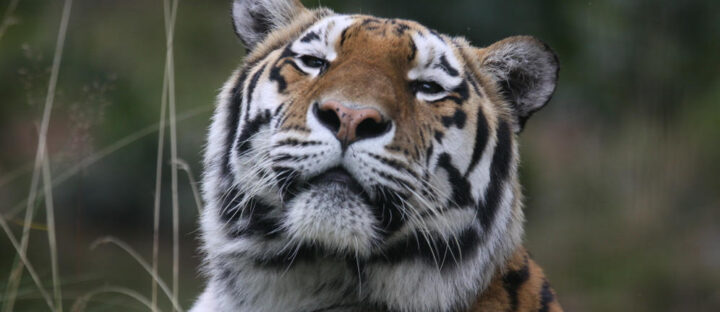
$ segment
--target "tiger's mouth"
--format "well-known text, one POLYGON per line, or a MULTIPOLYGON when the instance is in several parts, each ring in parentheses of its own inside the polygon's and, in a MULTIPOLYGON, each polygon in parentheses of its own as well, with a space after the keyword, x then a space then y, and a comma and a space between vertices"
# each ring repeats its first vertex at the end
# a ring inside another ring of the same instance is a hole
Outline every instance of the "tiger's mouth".
POLYGON ((312 178, 307 182, 308 186, 314 186, 333 185, 346 188, 349 191, 358 195, 364 195, 365 192, 360 184, 347 170, 342 167, 334 167, 312 178))
POLYGON ((291 242, 300 246, 311 246, 316 250, 320 250, 321 255, 334 257, 351 255, 368 257, 379 240, 377 210, 372 204, 359 182, 344 167, 334 167, 319 174, 302 183, 301 187, 296 191, 291 191, 292 199, 286 201, 283 211, 282 226, 291 242))

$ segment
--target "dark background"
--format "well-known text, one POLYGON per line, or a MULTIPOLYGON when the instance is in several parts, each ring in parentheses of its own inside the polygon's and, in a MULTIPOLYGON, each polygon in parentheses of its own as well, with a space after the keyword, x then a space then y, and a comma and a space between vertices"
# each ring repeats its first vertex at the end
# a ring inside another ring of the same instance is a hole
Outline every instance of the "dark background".
MULTIPOLYGON (((307 6, 325 5, 337 11, 413 19, 447 34, 465 36, 478 47, 488 45, 509 35, 528 34, 542 39, 558 52, 562 67, 557 92, 547 108, 533 116, 521 137, 522 153, 521 179, 526 191, 527 247, 544 268, 567 311, 720 311, 720 25, 720 1, 689 0, 537 1, 468 0, 342 1, 304 1, 307 6)), ((54 188, 61 279, 66 310, 81 295, 102 285, 122 285, 150 297, 150 277, 130 256, 114 246, 105 245, 89 250, 92 240, 112 234, 135 248, 146 259, 151 259, 157 132, 152 130, 159 117, 165 53, 165 39, 162 0, 76 0, 72 8, 48 138, 53 178, 64 177, 54 188), (98 156, 104 157, 71 175, 65 173, 86 159, 98 156), (125 142, 131 142, 104 156, 104 149, 125 142)), ((63 1, 21 0, 10 16, 11 25, 0 39, 0 213, 8 219, 16 237, 20 235, 24 213, 22 202, 28 195, 38 132, 62 9, 63 1)), ((189 163, 195 178, 199 180, 201 152, 214 98, 223 82, 243 59, 244 50, 232 31, 229 14, 230 1, 182 0, 179 5, 175 41, 175 71, 178 115, 187 117, 178 122, 178 156, 189 163)), ((198 272, 196 207, 185 171, 179 172, 181 224, 181 303, 188 309, 204 283, 198 272)), ((47 290, 52 290, 44 205, 39 199, 28 254, 47 290)), ((172 269, 169 164, 166 160, 161 221, 162 236, 160 274, 169 283, 172 269)), ((128 297, 105 295, 96 297, 87 307, 87 311, 129 311, 146 309, 128 297)), ((16 311, 47 310, 28 274, 24 275, 16 300, 16 311)), ((0 236, 0 294, 4 295, 8 276, 17 255, 3 232, 0 236)), ((170 310, 168 301, 160 294, 162 310, 170 310)), ((2 13, 13 0, 0 0, 2 13)))

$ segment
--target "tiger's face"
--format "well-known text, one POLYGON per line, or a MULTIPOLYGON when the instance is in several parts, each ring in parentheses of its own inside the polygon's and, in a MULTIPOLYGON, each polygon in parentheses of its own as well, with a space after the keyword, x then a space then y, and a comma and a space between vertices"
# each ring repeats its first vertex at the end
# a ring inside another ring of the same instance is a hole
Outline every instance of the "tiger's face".
POLYGON ((271 53, 265 62, 260 62, 250 70, 247 94, 249 104, 239 124, 238 137, 231 152, 232 171, 243 193, 248 194, 254 189, 263 191, 256 195, 278 212, 273 226, 295 244, 318 246, 327 251, 368 257, 376 253, 400 230, 421 227, 425 230, 447 232, 469 227, 475 213, 468 207, 472 194, 469 185, 480 177, 469 175, 479 162, 484 145, 473 155, 477 118, 497 113, 489 107, 475 78, 465 70, 461 52, 448 40, 426 28, 412 22, 360 16, 335 15, 320 19, 295 39, 271 53), (451 179, 468 180, 462 185, 451 185, 451 179))
POLYGON ((236 32, 252 51, 241 68, 226 82, 210 131, 203 193, 209 207, 202 221, 208 253, 249 255, 259 264, 291 264, 303 257, 329 257, 365 263, 395 263, 411 257, 442 267, 460 262, 465 258, 485 257, 487 261, 518 244, 522 233, 515 136, 529 116, 549 100, 557 77, 557 60, 550 49, 531 37, 512 37, 483 49, 471 46, 466 40, 442 35, 415 22, 358 15, 340 15, 326 10, 308 11, 297 2, 273 0, 274 6, 252 6, 263 1, 236 1, 234 11, 236 32))

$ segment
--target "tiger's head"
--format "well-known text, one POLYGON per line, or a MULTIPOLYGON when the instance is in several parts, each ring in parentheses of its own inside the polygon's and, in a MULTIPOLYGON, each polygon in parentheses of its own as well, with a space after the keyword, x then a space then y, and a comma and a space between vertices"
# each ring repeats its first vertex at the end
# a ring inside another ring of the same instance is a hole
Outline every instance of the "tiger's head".
POLYGON ((448 270, 468 260, 484 270, 502 261, 521 242, 522 230, 521 192, 517 180, 517 136, 529 116, 547 103, 555 89, 559 61, 546 45, 531 37, 511 37, 483 48, 474 47, 464 38, 446 36, 412 21, 333 13, 326 9, 308 10, 295 0, 236 0, 233 5, 234 29, 249 51, 242 65, 223 87, 208 138, 203 188, 208 207, 203 216, 204 250, 213 258, 249 257, 258 265, 284 265, 321 257, 343 259, 364 265, 370 275, 399 274, 391 268, 401 262, 448 270))

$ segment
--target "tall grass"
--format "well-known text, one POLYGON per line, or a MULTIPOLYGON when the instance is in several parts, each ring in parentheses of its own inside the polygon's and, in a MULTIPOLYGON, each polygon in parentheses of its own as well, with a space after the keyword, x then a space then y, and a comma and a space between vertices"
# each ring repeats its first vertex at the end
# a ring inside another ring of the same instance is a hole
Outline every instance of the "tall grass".
MULTIPOLYGON (((21 247, 17 240, 13 234, 5 218, 0 215, 0 225, 14 248, 20 260, 25 267, 28 271, 36 286, 41 295, 46 302, 48 306, 51 311, 55 311, 55 306, 52 300, 47 292, 43 286, 38 274, 36 272, 34 268, 23 252, 22 253, 21 247)), ((11 297, 12 302, 14 303, 15 297, 11 297)))
MULTIPOLYGON (((21 240, 18 252, 19 259, 25 258, 29 242, 30 230, 30 225, 33 221, 35 202, 40 172, 45 166, 44 183, 49 186, 51 180, 47 162, 48 155, 46 153, 47 133, 55 97, 55 93, 67 30, 68 23, 72 6, 72 0, 66 0, 63 9, 51 71, 43 113, 38 136, 38 143, 27 204, 21 240)), ((22 276, 23 267, 27 260, 17 261, 9 278, 5 299, 4 311, 11 312, 14 306, 18 287, 22 276)), ((59 285, 56 278, 58 274, 57 269, 57 250, 55 242, 54 224, 49 232, 51 257, 53 261, 53 279, 56 298, 55 306, 61 306, 59 285)), ((49 221, 53 217, 51 192, 46 191, 50 188, 45 186, 47 203, 49 221)))
MULTIPOLYGON (((62 312, 62 293, 60 285, 58 262, 58 253, 56 236, 55 223, 54 203, 52 189, 49 156, 44 158, 42 167, 43 173, 43 181, 45 198, 47 227, 48 230, 49 254, 50 252, 53 289, 54 297, 57 311, 62 312)), ((44 153, 47 155, 47 148, 44 153)))
POLYGON ((169 107, 170 129, 171 174, 172 206, 172 219, 173 253, 172 278, 173 300, 177 302, 179 295, 179 214, 177 164, 177 125, 176 114, 175 91, 174 68, 174 57, 173 46, 175 22, 179 0, 164 0, 163 2, 166 37, 166 79, 168 83, 167 95, 169 107))
POLYGON ((96 240, 91 246, 91 250, 102 244, 112 244, 118 246, 140 264, 145 271, 150 274, 153 280, 167 296, 176 310, 182 312, 183 310, 178 301, 171 292, 166 283, 156 274, 148 263, 136 251, 123 241, 113 237, 106 237, 96 240))
MULTIPOLYGON (((113 143, 84 158, 77 163, 53 177, 52 182, 52 187, 56 188, 85 169, 93 165, 109 156, 149 135, 154 133, 162 128, 168 127, 164 124, 156 123, 135 131, 117 140, 113 143)), ((199 107, 177 115, 177 122, 185 121, 200 114, 211 110, 207 107, 199 107)), ((12 219, 18 214, 22 212, 30 198, 26 198, 12 206, 8 212, 4 214, 7 219, 12 219)), ((23 175, 16 170, 7 175, 3 176, 2 180, 4 184, 9 183, 23 175)), ((37 195, 38 200, 44 198, 43 192, 37 195)), ((32 163, 25 166, 28 167, 27 171, 32 171, 32 163)), ((198 191, 193 194, 199 196, 198 191)), ((22 170, 26 170, 23 166, 22 170)))
MULTIPOLYGON (((55 213, 52 189, 67 180, 85 168, 145 136, 158 131, 155 190, 153 210, 153 239, 152 264, 148 263, 132 248, 126 243, 114 237, 101 238, 91 245, 91 250, 102 244, 111 244, 117 246, 135 260, 151 277, 152 286, 150 299, 132 289, 108 285, 89 292, 77 298, 71 308, 72 311, 84 311, 89 301, 95 296, 108 293, 123 295, 134 299, 153 311, 159 311, 158 302, 158 287, 171 303, 173 311, 184 311, 179 302, 179 227, 178 170, 182 169, 187 173, 197 208, 199 212, 202 206, 194 178, 187 163, 179 159, 177 154, 177 123, 209 109, 201 108, 180 115, 176 112, 173 46, 178 0, 163 0, 163 6, 166 41, 166 60, 164 70, 159 119, 158 123, 139 130, 123 138, 93 154, 53 178, 52 174, 50 158, 47 152, 47 134, 50 123, 57 82, 72 4, 72 0, 65 0, 57 42, 54 55, 43 113, 38 134, 38 143, 34 165, 15 173, 11 176, 4 176, 1 181, 4 185, 21 176, 24 172, 32 170, 32 175, 28 197, 4 216, 0 214, 0 225, 17 252, 17 260, 10 274, 4 298, 3 311, 13 311, 23 270, 27 269, 35 285, 51 311, 63 311, 63 299, 58 262, 58 247, 55 229, 55 213), (170 288, 158 274, 161 194, 164 159, 166 121, 169 123, 172 206, 172 283, 170 288), (52 298, 43 285, 35 269, 27 257, 27 252, 36 202, 44 199, 46 211, 48 240, 51 266, 53 294, 52 298), (18 241, 9 226, 6 217, 11 218, 24 209, 25 213, 21 239, 18 241), (43 184, 43 193, 37 192, 41 177, 43 184)), ((11 23, 10 17, 14 11, 18 1, 12 0, 0 25, 0 38, 11 23)))
MULTIPOLYGON (((162 184, 162 174, 165 131, 166 110, 168 106, 168 101, 171 101, 171 131, 173 151, 171 155, 173 163, 177 156, 175 135, 176 131, 176 117, 174 95, 174 73, 172 69, 174 67, 172 45, 178 0, 173 1, 172 9, 169 9, 170 5, 167 0, 163 0, 163 5, 166 39, 166 58, 161 99, 160 120, 160 130, 158 134, 158 148, 156 164, 156 176, 155 199, 154 205, 152 271, 153 275, 157 275, 158 269, 159 239, 160 203, 162 184)), ((172 166, 173 200, 173 217, 176 213, 176 186, 177 182, 176 173, 176 167, 172 166)), ((154 278, 152 282, 151 307, 153 311, 157 311, 157 283, 154 278)), ((173 272, 173 294, 172 299, 177 301, 176 270, 174 267, 173 272)), ((173 239, 177 230, 177 226, 173 218, 173 239)), ((175 265, 177 255, 173 254, 173 264, 175 265)))

